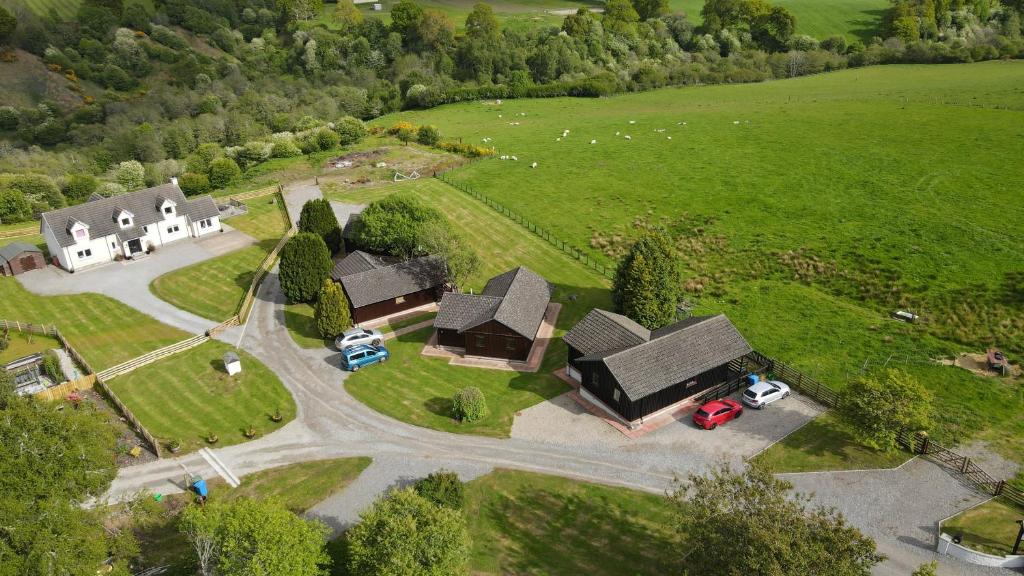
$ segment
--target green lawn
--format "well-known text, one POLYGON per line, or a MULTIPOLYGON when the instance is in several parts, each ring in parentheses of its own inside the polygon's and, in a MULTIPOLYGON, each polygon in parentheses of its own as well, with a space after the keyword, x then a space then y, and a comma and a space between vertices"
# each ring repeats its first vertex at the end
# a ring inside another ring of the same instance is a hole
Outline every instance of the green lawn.
POLYGON ((665 496, 575 481, 559 477, 507 470, 498 470, 466 484, 465 512, 472 541, 470 568, 471 574, 586 574, 592 576, 608 576, 679 573, 674 560, 681 555, 675 552, 671 524, 673 516, 665 496))
POLYGON ((313 305, 304 303, 285 304, 284 313, 285 323, 293 340, 299 347, 310 349, 316 349, 331 345, 331 342, 321 337, 315 323, 313 305))
MULTIPOLYGON (((884 12, 891 4, 885 0, 776 0, 771 4, 782 6, 788 9, 796 19, 796 33, 810 35, 822 40, 833 35, 845 35, 851 39, 858 39, 867 44, 873 36, 884 37, 881 27, 884 12)), ((671 10, 685 13, 691 22, 698 24, 703 21, 700 14, 704 0, 668 0, 671 10)))
POLYGON ((55 348, 61 348, 60 344, 57 339, 26 332, 21 332, 11 329, 9 334, 8 347, 4 350, 0 352, 0 366, 23 357, 55 348))
POLYGON ((164 274, 153 281, 149 287, 154 295, 182 309, 217 322, 223 321, 235 314, 259 266, 289 228, 289 223, 283 201, 276 195, 244 201, 249 209, 248 213, 225 220, 227 224, 259 240, 257 244, 164 274), (272 203, 271 198, 277 198, 276 203, 272 203))
MULTIPOLYGON (((346 387, 354 396, 372 408, 398 419, 418 425, 448 431, 503 437, 509 435, 514 413, 569 389, 550 373, 565 363, 566 348, 559 338, 551 343, 538 374, 528 374, 448 365, 446 359, 424 358, 420 352, 432 330, 426 329, 388 342, 392 356, 388 363, 371 367, 346 379, 346 387), (471 385, 481 387, 492 413, 487 418, 472 424, 460 424, 450 418, 451 397, 458 389, 471 385)), ((423 179, 409 182, 353 192, 336 192, 327 186, 326 195, 331 199, 366 202, 400 191, 412 193, 445 213, 464 234, 481 257, 481 269, 466 286, 479 291, 489 278, 519 265, 526 265, 555 285, 554 301, 564 304, 557 322, 556 335, 560 335, 594 307, 611 307, 608 280, 567 257, 543 240, 451 187, 435 179, 423 179)))
POLYGON ((1001 498, 996 498, 964 512, 941 524, 941 531, 952 536, 958 534, 963 534, 963 545, 982 552, 998 555, 1007 555, 1011 553, 1020 527, 1016 522, 1024 517, 1024 508, 1001 498))
MULTIPOLYGON (((240 487, 230 488, 220 478, 207 479, 211 499, 235 500, 243 497, 257 499, 272 497, 278 498, 284 505, 299 515, 317 503, 347 487, 371 462, 370 458, 356 457, 330 460, 315 461, 273 468, 242 477, 240 487)), ((171 565, 169 575, 195 575, 188 544, 176 526, 177 516, 182 506, 192 498, 188 495, 175 495, 165 498, 160 506, 163 515, 155 525, 137 530, 142 552, 142 562, 145 567, 171 565)))
POLYGON ((0 278, 0 318, 40 324, 56 324, 62 333, 96 370, 107 368, 188 337, 187 333, 161 323, 110 298, 96 294, 40 297, 25 290, 15 278, 0 278))
POLYGON ((212 432, 219 436, 218 447, 245 442, 244 432, 251 424, 260 436, 272 432, 295 417, 294 400, 275 374, 258 360, 244 351, 237 351, 241 357, 242 373, 229 377, 223 368, 222 355, 234 347, 212 340, 197 347, 144 367, 110 381, 109 386, 152 434, 164 443, 178 439, 184 452, 204 447, 207 433, 212 432), (278 423, 272 422, 270 417, 279 409, 284 419, 278 423))
POLYGON ((757 456, 757 460, 767 465, 775 472, 800 472, 892 468, 900 465, 912 456, 903 451, 886 452, 874 450, 858 444, 847 430, 835 418, 831 413, 826 413, 788 436, 757 456))

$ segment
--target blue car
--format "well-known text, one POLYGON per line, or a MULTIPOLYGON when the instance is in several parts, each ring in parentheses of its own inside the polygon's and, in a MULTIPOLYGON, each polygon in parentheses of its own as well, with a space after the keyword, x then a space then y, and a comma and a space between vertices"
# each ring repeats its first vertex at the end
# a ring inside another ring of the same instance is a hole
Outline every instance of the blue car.
POLYGON ((362 366, 385 361, 389 358, 389 352, 385 347, 364 344, 347 347, 342 353, 342 368, 353 372, 359 370, 362 366))

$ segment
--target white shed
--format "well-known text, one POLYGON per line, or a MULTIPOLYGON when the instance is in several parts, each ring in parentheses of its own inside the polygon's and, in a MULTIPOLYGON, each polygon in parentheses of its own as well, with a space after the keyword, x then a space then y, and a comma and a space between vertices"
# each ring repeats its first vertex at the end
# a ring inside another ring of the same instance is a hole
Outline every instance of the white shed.
POLYGON ((224 354, 223 359, 224 365, 228 375, 234 375, 240 373, 242 369, 241 366, 240 359, 237 353, 229 351, 224 354))

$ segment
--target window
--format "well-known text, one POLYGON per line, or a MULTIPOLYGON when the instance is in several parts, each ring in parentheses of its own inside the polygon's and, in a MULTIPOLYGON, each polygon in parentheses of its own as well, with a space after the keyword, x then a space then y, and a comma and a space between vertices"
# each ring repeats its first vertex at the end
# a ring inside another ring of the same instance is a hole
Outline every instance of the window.
POLYGON ((204 219, 206 220, 202 220, 198 223, 200 224, 200 228, 203 229, 210 227, 212 225, 210 219, 204 219))
POLYGON ((613 392, 613 399, 615 402, 619 402, 620 398, 620 391, 617 387, 613 392))
POLYGON ((77 252, 77 256, 79 259, 91 257, 92 253, 91 249, 86 249, 77 252))
POLYGON ((168 234, 178 233, 180 229, 178 225, 173 225, 175 226, 169 226, 167 229, 168 234))
POLYGON ((486 348, 486 335, 479 335, 475 335, 475 342, 476 342, 475 346, 478 348, 486 348))
POLYGON ((591 375, 591 382, 592 384, 595 388, 600 386, 600 374, 597 372, 593 372, 591 375))
POLYGON ((404 296, 400 296, 395 298, 395 303, 397 304, 401 304, 405 302, 406 300, 404 296))
POLYGON ((515 351, 517 348, 517 342, 515 338, 509 337, 505 337, 505 351, 515 351))
POLYGON ((131 220, 128 218, 122 218, 121 221, 121 225, 124 226, 128 226, 131 224, 131 220))
POLYGON ((118 248, 117 247, 116 241, 111 243, 111 248, 114 249, 118 248))
POLYGON ((75 231, 75 237, 78 238, 85 238, 88 232, 84 229, 80 228, 75 231))
POLYGON ((142 229, 143 233, 148 233, 148 226, 143 226, 142 229))
POLYGON ((169 215, 174 213, 173 212, 174 210, 172 206, 166 206, 163 211, 164 211, 164 213, 169 215))

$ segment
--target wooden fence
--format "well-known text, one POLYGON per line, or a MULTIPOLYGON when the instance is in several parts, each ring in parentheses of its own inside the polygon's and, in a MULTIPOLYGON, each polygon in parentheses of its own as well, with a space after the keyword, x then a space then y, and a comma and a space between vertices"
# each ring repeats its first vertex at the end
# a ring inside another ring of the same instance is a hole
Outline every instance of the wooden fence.
POLYGON ((512 220, 518 224, 589 268, 610 279, 615 278, 615 268, 606 266, 591 257, 588 251, 570 244, 558 238, 547 230, 533 223, 514 211, 465 185, 451 180, 444 171, 436 174, 437 178, 480 201, 489 207, 512 220))
POLYGON ((125 419, 146 441, 150 446, 157 457, 162 458, 163 452, 159 442, 142 424, 114 392, 113 392, 102 378, 96 377, 95 385, 121 413, 125 419))
POLYGON ((6 320, 0 320, 0 326, 7 330, 12 330, 20 332, 25 332, 53 337, 57 337, 58 331, 56 327, 52 325, 25 323, 25 322, 6 320))
POLYGON ((72 393, 93 388, 96 382, 96 378, 95 374, 88 374, 77 379, 69 381, 63 383, 46 389, 33 395, 37 399, 45 401, 53 401, 60 400, 72 393))
POLYGON ((98 378, 105 381, 130 372, 149 364, 195 347, 208 341, 210 337, 206 334, 200 334, 148 353, 147 353, 115 366, 101 371, 96 374, 98 378))
POLYGON ((229 323, 233 320, 236 325, 245 324, 252 309, 255 300, 256 294, 262 282, 275 264, 280 253, 286 243, 295 233, 295 229, 291 228, 281 239, 271 252, 267 256, 263 261, 257 270, 244 297, 240 303, 236 315, 233 319, 229 318, 225 323, 229 323))
POLYGON ((836 408, 840 400, 839 394, 827 386, 780 361, 753 350, 747 357, 763 367, 764 371, 768 373, 770 378, 779 380, 786 383, 803 394, 812 398, 817 402, 829 408, 836 408))
POLYGON ((960 454, 933 441, 926 434, 903 431, 897 437, 898 442, 912 453, 927 456, 932 460, 955 473, 981 491, 995 496, 999 496, 1011 501, 1020 506, 1024 507, 1024 492, 1003 480, 998 480, 982 468, 969 457, 960 454))

